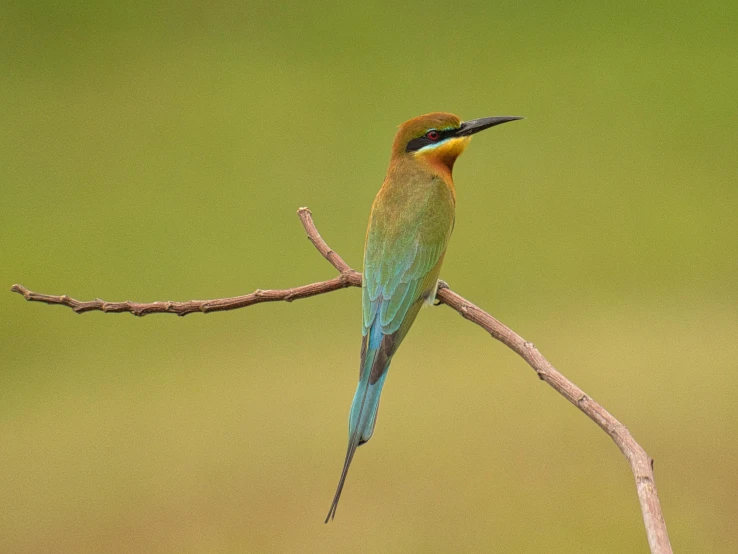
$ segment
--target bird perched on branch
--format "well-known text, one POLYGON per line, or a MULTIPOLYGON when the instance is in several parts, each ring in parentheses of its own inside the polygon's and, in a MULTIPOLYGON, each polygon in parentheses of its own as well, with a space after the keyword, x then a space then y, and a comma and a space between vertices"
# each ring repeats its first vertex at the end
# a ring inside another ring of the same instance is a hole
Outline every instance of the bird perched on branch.
POLYGON ((496 125, 522 118, 513 116, 491 117, 462 122, 457 116, 449 113, 435 112, 411 119, 400 126, 393 143, 391 159, 384 182, 373 203, 366 237, 362 291, 363 329, 359 382, 351 407, 349 421, 349 444, 338 486, 325 523, 334 518, 350 464, 357 448, 369 440, 374 431, 381 392, 392 358, 424 303, 432 304, 435 298, 441 266, 454 224, 456 200, 452 172, 455 161, 469 143, 473 134, 496 125))

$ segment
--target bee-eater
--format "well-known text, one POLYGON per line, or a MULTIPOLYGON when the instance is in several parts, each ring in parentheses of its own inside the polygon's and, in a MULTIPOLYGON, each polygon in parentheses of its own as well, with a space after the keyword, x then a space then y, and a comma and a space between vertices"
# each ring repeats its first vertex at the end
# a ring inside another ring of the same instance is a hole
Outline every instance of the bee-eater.
POLYGON ((373 203, 365 242, 362 292, 363 328, 359 382, 350 411, 348 448, 339 482, 326 522, 334 517, 348 471, 357 447, 369 441, 374 431, 381 392, 392 358, 424 303, 432 304, 435 298, 441 266, 454 224, 456 199, 452 171, 456 159, 468 145, 473 134, 496 125, 522 118, 513 116, 483 118, 463 122, 455 114, 436 112, 413 118, 399 126, 393 144, 390 163, 384 182, 373 203))

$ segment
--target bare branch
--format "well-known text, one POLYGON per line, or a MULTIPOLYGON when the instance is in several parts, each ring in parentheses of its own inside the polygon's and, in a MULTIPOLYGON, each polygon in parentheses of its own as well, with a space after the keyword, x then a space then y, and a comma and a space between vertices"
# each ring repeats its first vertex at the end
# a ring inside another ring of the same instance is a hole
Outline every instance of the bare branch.
MULTIPOLYGON (((312 214, 308 207, 300 207, 297 213, 307 233, 309 239, 319 252, 342 274, 358 274, 338 254, 329 247, 317 230, 312 220, 312 214)), ((360 280, 356 286, 361 286, 360 280)))
MULTIPOLYGON (((489 314, 451 290, 444 282, 440 282, 437 300, 458 312, 461 316, 484 329, 493 337, 517 353, 534 369, 538 377, 578 408, 608 434, 628 460, 634 477, 649 544, 652 554, 668 554, 672 552, 656 488, 653 470, 653 461, 631 435, 627 428, 583 391, 559 372, 533 345, 489 314)), ((362 275, 353 269, 327 245, 318 232, 308 208, 299 208, 298 214, 310 240, 319 252, 339 271, 340 275, 330 280, 282 290, 259 290, 244 296, 200 301, 139 303, 133 302, 106 302, 99 299, 83 302, 64 296, 54 296, 32 292, 21 285, 14 285, 10 290, 21 294, 28 300, 68 306, 78 313, 96 310, 107 312, 129 312, 137 316, 153 313, 174 313, 182 316, 190 313, 232 310, 263 302, 290 301, 317 295, 352 286, 361 287, 362 275)))
POLYGON ((136 316, 142 316, 155 313, 168 313, 183 316, 197 312, 203 313, 232 310, 266 302, 284 301, 288 302, 317 295, 352 286, 361 286, 361 274, 355 272, 351 274, 344 274, 329 280, 287 289, 275 290, 257 290, 249 294, 235 297, 206 300, 194 300, 181 302, 167 301, 159 301, 148 303, 142 303, 129 301, 119 302, 108 302, 98 298, 91 301, 80 301, 66 295, 58 296, 35 293, 18 284, 12 286, 11 291, 21 293, 26 300, 67 306, 77 313, 92 311, 99 311, 116 313, 129 312, 136 316))
POLYGON ((578 408, 608 434, 628 460, 635 480, 645 526, 652 554, 666 554, 672 551, 656 487, 653 469, 653 460, 635 440, 626 427, 576 385, 563 376, 538 350, 533 343, 527 341, 489 314, 451 290, 446 286, 439 286, 437 299, 458 312, 461 316, 486 330, 492 337, 506 345, 524 359, 535 371, 540 378, 578 408))

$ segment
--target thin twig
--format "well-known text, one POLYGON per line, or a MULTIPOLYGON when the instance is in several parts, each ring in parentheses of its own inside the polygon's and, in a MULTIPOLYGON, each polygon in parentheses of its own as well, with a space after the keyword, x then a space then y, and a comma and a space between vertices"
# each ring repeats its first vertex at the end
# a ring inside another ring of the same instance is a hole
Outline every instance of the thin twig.
POLYGON ((330 248, 319 233, 312 219, 312 214, 309 208, 305 207, 298 208, 297 213, 307 233, 309 239, 315 247, 331 264, 336 269, 343 275, 350 274, 354 274, 359 275, 359 280, 356 286, 361 286, 361 275, 350 267, 337 253, 330 248))
MULTIPOLYGON (((484 329, 493 337, 517 353, 534 369, 539 378, 549 385, 578 408, 608 434, 628 460, 635 480, 651 554, 668 554, 672 552, 657 492, 653 470, 653 460, 635 440, 625 426, 572 382, 565 378, 533 345, 486 312, 451 290, 445 283, 441 282, 436 299, 458 312, 461 316, 484 329)), ((190 313, 231 310, 262 302, 289 301, 317 295, 352 286, 361 287, 362 275, 352 269, 341 257, 328 246, 317 231, 308 208, 299 208, 298 213, 309 238, 318 251, 339 271, 340 275, 329 280, 283 290, 259 290, 247 295, 230 298, 183 302, 106 302, 99 299, 83 302, 65 296, 57 296, 35 293, 20 285, 13 285, 11 290, 21 294, 28 300, 68 306, 78 313, 96 310, 107 312, 129 312, 137 316, 153 313, 173 313, 183 316, 190 313)))
POLYGON ((288 289, 272 290, 257 290, 249 294, 235 297, 206 300, 194 300, 182 302, 162 301, 143 303, 129 301, 119 302, 108 302, 98 298, 91 301, 80 301, 66 295, 58 296, 35 293, 18 284, 12 286, 11 291, 22 294, 26 300, 67 306, 77 313, 92 311, 99 311, 116 313, 127 312, 140 317, 155 313, 168 313, 183 316, 197 312, 203 313, 233 310, 264 302, 284 301, 288 302, 317 295, 352 286, 361 286, 361 274, 344 274, 329 280, 288 289))

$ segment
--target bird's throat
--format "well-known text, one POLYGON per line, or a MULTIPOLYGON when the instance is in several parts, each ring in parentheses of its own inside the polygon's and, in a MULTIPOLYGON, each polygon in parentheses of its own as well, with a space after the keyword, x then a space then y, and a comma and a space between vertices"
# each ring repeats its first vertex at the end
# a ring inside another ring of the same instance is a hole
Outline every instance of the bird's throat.
POLYGON ((471 140, 471 137, 459 137, 445 141, 437 146, 430 148, 419 150, 413 154, 417 161, 427 166, 433 171, 441 175, 446 182, 452 182, 451 176, 454 164, 457 159, 465 149, 471 140))

